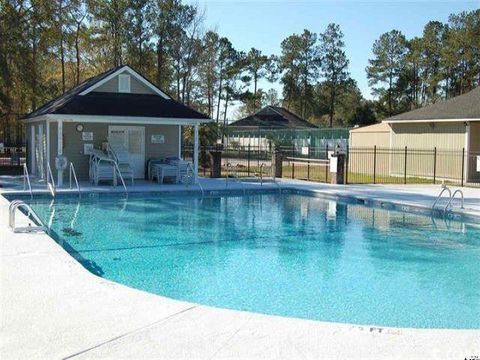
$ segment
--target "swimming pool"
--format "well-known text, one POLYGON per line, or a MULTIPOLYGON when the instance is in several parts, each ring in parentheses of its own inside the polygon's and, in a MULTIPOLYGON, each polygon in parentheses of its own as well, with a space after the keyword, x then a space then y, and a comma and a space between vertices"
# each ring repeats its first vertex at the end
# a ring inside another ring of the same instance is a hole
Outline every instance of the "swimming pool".
POLYGON ((61 245, 90 271, 100 276, 129 286, 172 298, 219 307, 276 315, 327 321, 395 327, 480 329, 480 229, 472 225, 358 205, 293 194, 265 194, 198 198, 187 196, 136 194, 125 200, 117 196, 83 197, 80 203, 76 198, 58 198, 52 206, 48 198, 37 198, 30 202, 43 220, 51 225, 51 234, 61 245))

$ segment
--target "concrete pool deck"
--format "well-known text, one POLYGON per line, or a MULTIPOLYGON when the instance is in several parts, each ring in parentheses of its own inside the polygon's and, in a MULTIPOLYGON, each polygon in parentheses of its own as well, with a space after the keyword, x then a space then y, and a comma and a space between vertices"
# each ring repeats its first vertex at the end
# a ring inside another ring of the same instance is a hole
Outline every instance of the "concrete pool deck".
MULTIPOLYGON (((380 358, 384 359, 429 358, 443 358, 462 359, 480 356, 480 330, 442 330, 393 328, 332 323, 271 316, 209 307, 175 300, 137 290, 97 277, 87 271, 46 234, 13 234, 8 227, 8 201, 0 195, 0 280, 1 342, 0 355, 1 359, 32 358, 203 358, 380 358)), ((439 186, 383 186, 379 185, 351 186, 336 186, 298 181, 282 181, 282 187, 293 187, 342 196, 350 196, 430 207, 439 191, 439 186)), ((480 189, 464 188, 466 212, 480 216, 480 189)), ((186 186, 140 183, 129 190, 142 191, 186 191, 186 186)), ((220 190, 226 188, 223 180, 202 179, 204 190, 220 190)), ((241 189, 246 185, 230 182, 229 189, 241 189)), ((261 188, 259 184, 247 184, 249 189, 261 188)), ((101 186, 98 190, 109 191, 110 186, 101 186)), ((265 184, 264 187, 276 188, 275 184, 265 184)), ((83 187, 87 191, 96 189, 83 187)))

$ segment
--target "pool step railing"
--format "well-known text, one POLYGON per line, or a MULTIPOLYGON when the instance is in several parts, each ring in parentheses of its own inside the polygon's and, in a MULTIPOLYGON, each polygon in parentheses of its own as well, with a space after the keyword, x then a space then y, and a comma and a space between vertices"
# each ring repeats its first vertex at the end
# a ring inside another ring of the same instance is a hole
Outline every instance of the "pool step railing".
POLYGON ((81 197, 81 193, 79 184, 76 173, 74 165, 71 161, 70 163, 69 170, 69 188, 72 189, 72 178, 75 182, 76 187, 79 197, 81 197))
POLYGON ((448 212, 449 208, 453 207, 453 203, 452 203, 454 199, 456 194, 460 194, 461 198, 461 203, 460 208, 463 209, 464 209, 464 195, 462 190, 458 189, 454 191, 446 205, 444 211, 445 213, 448 212))
POLYGON ((238 178, 238 173, 235 167, 229 162, 225 165, 226 173, 226 181, 225 183, 227 187, 230 180, 232 181, 236 180, 236 181, 240 180, 238 178))
POLYGON ((51 194, 54 199, 56 195, 56 188, 55 183, 51 169, 51 167, 49 163, 47 163, 47 173, 46 177, 47 187, 51 194))
POLYGON ((33 198, 33 194, 28 169, 26 164, 24 164, 23 167, 23 190, 25 191, 27 190, 27 186, 28 184, 28 188, 31 198, 33 198))
MULTIPOLYGON (((193 168, 191 163, 189 161, 186 166, 186 174, 180 179, 182 183, 187 185, 187 186, 195 184, 195 176, 193 168)), ((202 195, 203 198, 205 193, 202 185, 200 181, 197 178, 197 183, 196 183, 199 187, 202 195)))
POLYGON ((456 194, 460 194, 461 198, 461 204, 460 208, 464 210, 464 198, 463 191, 459 189, 455 190, 452 195, 452 193, 450 189, 447 185, 443 184, 442 183, 442 188, 439 194, 433 204, 431 208, 432 213, 434 213, 437 205, 442 198, 443 195, 446 191, 448 194, 447 202, 443 210, 443 214, 447 214, 449 210, 453 207, 453 201, 455 197, 456 194))
POLYGON ((31 206, 21 200, 15 200, 10 203, 9 209, 9 226, 14 233, 25 232, 41 232, 45 231, 45 227, 42 222, 38 216, 31 207, 31 206), (35 223, 35 226, 30 223, 27 225, 29 226, 19 227, 16 226, 16 213, 19 209, 23 208, 27 211, 26 215, 28 219, 29 219, 35 223))
POLYGON ((121 182, 125 192, 125 194, 128 198, 128 191, 124 180, 120 170, 116 161, 112 160, 111 159, 112 164, 113 162, 114 170, 120 179, 121 182))

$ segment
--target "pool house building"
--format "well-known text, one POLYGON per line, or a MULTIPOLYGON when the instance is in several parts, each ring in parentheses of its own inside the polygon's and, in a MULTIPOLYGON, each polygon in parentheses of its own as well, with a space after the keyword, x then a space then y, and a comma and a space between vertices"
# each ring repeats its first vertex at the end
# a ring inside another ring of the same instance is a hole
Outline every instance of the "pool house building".
POLYGON ((115 149, 118 157, 128 157, 128 175, 135 179, 143 179, 147 177, 148 169, 147 164, 149 159, 172 158, 181 158, 182 126, 194 126, 194 149, 192 170, 196 180, 198 164, 198 130, 200 124, 210 121, 208 117, 176 101, 140 74, 126 64, 109 70, 87 80, 29 114, 23 120, 25 124, 28 148, 27 161, 29 172, 42 179, 46 176, 49 166, 58 185, 62 186, 70 162, 74 165, 79 180, 91 179, 91 153, 115 149))

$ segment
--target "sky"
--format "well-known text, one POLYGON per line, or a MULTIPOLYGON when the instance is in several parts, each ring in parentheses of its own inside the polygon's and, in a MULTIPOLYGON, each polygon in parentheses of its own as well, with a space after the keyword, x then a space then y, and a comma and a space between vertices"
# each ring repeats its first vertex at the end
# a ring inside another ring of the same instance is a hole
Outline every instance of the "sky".
MULTIPOLYGON (((280 45, 283 39, 294 33, 300 34, 305 29, 318 33, 323 32, 330 22, 339 24, 345 36, 346 53, 350 61, 349 70, 352 78, 356 80, 361 91, 366 98, 372 99, 365 70, 372 55, 371 49, 374 42, 380 35, 393 29, 400 30, 408 38, 421 36, 425 24, 432 20, 447 22, 449 14, 472 10, 480 8, 480 0, 472 1, 434 1, 430 0, 416 1, 355 1, 351 0, 327 1, 296 1, 292 0, 262 1, 242 1, 196 0, 195 3, 205 10, 205 30, 215 29, 222 36, 227 36, 237 50, 247 51, 253 46, 267 55, 280 53, 280 45)), ((276 88, 281 96, 281 88, 279 84, 273 84, 263 81, 260 85, 263 89, 276 88)))

